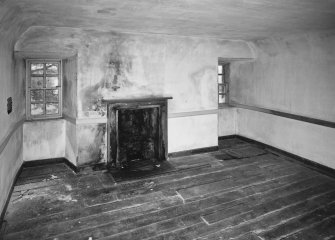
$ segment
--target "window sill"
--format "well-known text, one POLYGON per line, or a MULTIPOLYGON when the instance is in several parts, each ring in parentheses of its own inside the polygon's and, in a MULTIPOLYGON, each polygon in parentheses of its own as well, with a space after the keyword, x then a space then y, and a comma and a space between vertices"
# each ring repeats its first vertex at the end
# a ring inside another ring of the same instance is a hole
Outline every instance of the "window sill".
POLYGON ((39 118, 27 119, 24 121, 29 122, 44 121, 58 120, 63 119, 65 118, 63 116, 59 116, 57 117, 43 118, 39 118))

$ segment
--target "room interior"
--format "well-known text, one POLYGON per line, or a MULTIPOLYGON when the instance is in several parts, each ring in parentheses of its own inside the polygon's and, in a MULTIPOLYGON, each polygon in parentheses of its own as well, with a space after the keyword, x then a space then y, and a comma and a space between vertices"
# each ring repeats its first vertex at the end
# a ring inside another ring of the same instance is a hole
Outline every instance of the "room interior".
MULTIPOLYGON (((0 91, 0 211, 3 219, 14 184, 24 164, 43 164, 59 158, 79 172, 88 167, 103 166, 113 162, 116 146, 112 123, 114 103, 127 106, 129 102, 142 102, 163 110, 148 110, 142 115, 163 116, 158 133, 152 129, 152 138, 162 134, 157 154, 168 161, 171 157, 218 150, 219 139, 239 136, 291 154, 304 163, 331 172, 335 169, 335 67, 335 1, 296 0, 292 1, 245 0, 168 1, 162 0, 137 1, 84 0, 73 1, 1 0, 0 5, 0 74, 2 87, 0 91), (57 116, 47 116, 48 107, 44 107, 44 115, 34 115, 33 109, 34 101, 32 92, 35 67, 43 62, 41 79, 48 79, 48 63, 57 65, 57 105, 57 116), (225 90, 218 90, 218 66, 224 66, 225 90), (224 91, 225 99, 220 98, 224 91)), ((147 143, 143 148, 156 148, 157 139, 147 143)), ((132 118, 135 114, 128 113, 124 118, 132 118)))

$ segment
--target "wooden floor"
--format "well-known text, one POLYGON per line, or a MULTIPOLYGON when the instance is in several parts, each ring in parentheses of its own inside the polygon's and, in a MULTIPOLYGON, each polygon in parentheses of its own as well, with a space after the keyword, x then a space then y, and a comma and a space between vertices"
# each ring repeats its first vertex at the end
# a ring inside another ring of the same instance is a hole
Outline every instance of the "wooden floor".
POLYGON ((108 173, 103 171, 85 171, 76 176, 65 164, 58 164, 25 168, 16 183, 6 214, 2 232, 4 239, 76 239, 133 239, 239 239, 335 239, 335 180, 319 173, 275 152, 238 140, 231 139, 220 142, 221 150, 217 152, 169 159, 177 170, 158 176, 116 184, 108 173))

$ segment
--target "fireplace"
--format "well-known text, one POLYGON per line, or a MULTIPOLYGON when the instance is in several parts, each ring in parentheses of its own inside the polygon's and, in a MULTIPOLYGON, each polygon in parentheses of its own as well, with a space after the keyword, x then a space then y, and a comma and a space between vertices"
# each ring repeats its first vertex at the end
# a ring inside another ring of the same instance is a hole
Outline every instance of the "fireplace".
POLYGON ((167 159, 167 100, 172 97, 154 97, 150 98, 124 99, 102 100, 107 104, 108 130, 108 158, 107 163, 109 167, 124 169, 140 163, 150 161, 154 166, 159 166, 161 162, 167 159))

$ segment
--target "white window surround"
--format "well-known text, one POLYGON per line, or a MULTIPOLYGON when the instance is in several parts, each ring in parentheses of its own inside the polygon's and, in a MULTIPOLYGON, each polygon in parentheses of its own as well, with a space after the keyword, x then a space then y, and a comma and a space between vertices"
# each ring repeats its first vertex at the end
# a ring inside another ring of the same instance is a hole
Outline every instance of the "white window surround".
POLYGON ((28 120, 47 119, 60 118, 62 115, 62 61, 59 59, 26 59, 26 115, 28 120))

